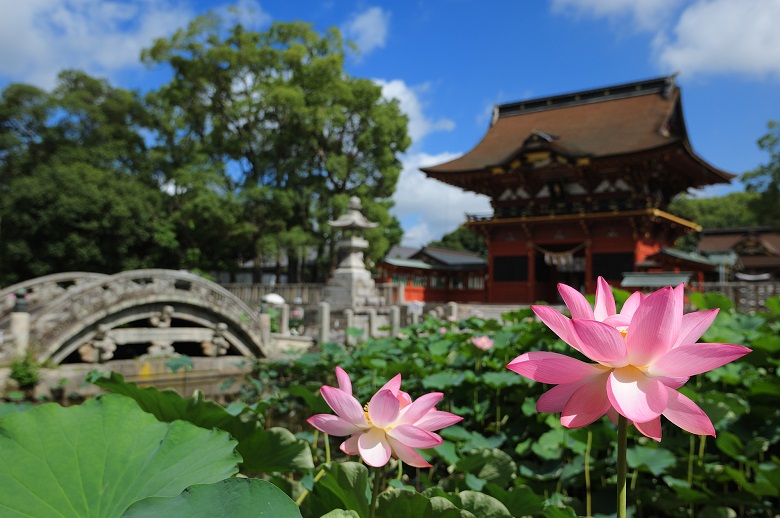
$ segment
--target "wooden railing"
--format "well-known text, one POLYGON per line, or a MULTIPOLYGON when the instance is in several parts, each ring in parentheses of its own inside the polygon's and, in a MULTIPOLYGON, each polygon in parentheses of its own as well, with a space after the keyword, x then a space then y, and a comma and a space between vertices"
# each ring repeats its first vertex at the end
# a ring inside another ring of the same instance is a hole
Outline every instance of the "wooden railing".
MULTIPOLYGON (((296 299, 300 297, 300 305, 309 306, 315 305, 324 300, 325 284, 319 284, 309 283, 307 284, 278 284, 274 285, 260 284, 223 284, 224 288, 252 307, 261 306, 263 296, 271 293, 275 293, 283 297, 288 304, 292 305, 296 299)), ((378 306, 391 305, 396 305, 404 303, 403 292, 403 287, 390 284, 377 284, 376 288, 377 296, 366 302, 366 305, 378 306)))

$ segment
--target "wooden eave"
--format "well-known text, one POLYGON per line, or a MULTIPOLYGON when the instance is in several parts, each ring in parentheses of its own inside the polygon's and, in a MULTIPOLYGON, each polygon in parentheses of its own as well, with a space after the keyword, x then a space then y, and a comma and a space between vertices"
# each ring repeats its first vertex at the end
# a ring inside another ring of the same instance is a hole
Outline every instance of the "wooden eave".
POLYGON ((684 228, 689 231, 700 232, 702 227, 692 222, 668 213, 659 209, 652 208, 639 210, 589 213, 581 213, 537 216, 517 217, 476 219, 468 221, 464 225, 472 227, 495 226, 525 224, 552 224, 556 222, 607 219, 620 219, 636 217, 640 217, 666 221, 684 228))

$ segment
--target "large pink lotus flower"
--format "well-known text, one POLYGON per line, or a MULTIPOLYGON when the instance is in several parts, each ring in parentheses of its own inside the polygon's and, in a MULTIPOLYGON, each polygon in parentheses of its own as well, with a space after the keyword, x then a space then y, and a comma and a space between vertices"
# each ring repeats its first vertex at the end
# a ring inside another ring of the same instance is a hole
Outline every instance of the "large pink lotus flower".
POLYGON ((627 417, 643 435, 661 441, 661 415, 688 432, 701 435, 715 435, 714 427, 705 413, 691 400, 676 390, 692 376, 719 367, 748 353, 750 349, 739 345, 697 342, 717 315, 718 309, 683 314, 683 286, 663 288, 645 297, 635 296, 630 306, 616 315, 613 298, 611 304, 600 283, 601 295, 591 318, 577 291, 561 284, 559 289, 573 316, 571 320, 547 306, 532 306, 536 315, 563 340, 596 363, 590 364, 558 353, 535 351, 520 355, 507 365, 509 369, 538 382, 557 385, 541 396, 536 405, 539 412, 562 412, 561 421, 565 427, 577 428, 591 423, 607 413, 615 420, 616 413, 627 417))
POLYGON ((350 455, 359 454, 366 464, 375 467, 385 466, 392 455, 413 467, 431 467, 414 448, 430 448, 442 444, 443 440, 435 431, 459 422, 462 418, 451 413, 434 409, 443 396, 440 392, 426 394, 413 401, 407 393, 400 390, 401 374, 397 375, 378 390, 364 409, 353 395, 350 378, 342 368, 336 366, 337 387, 323 386, 320 391, 324 399, 337 415, 320 414, 310 417, 307 421, 318 430, 334 436, 351 436, 340 445, 341 450, 350 455))

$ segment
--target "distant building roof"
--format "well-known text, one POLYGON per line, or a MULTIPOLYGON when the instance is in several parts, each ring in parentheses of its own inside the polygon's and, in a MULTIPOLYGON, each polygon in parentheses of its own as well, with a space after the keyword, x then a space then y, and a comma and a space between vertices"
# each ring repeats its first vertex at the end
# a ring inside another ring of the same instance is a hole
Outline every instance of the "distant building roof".
POLYGON ((486 261, 474 252, 437 247, 426 246, 415 250, 405 258, 400 255, 404 250, 397 250, 394 255, 395 246, 382 262, 393 266, 405 268, 414 268, 426 270, 440 270, 444 271, 465 270, 477 270, 486 268, 486 261))
POLYGON ((701 270, 713 270, 717 263, 698 253, 692 252, 687 252, 672 248, 662 247, 660 251, 650 255, 643 261, 636 265, 640 268, 652 268, 660 266, 701 270))
POLYGON ((391 258, 398 259, 406 259, 410 257, 416 253, 421 248, 417 247, 413 247, 398 245, 391 248, 386 255, 385 259, 391 258))
POLYGON ((709 229, 702 232, 698 247, 699 251, 705 254, 713 261, 717 256, 730 253, 738 257, 735 265, 750 272, 762 272, 771 271, 780 272, 780 228, 772 227, 736 227, 738 228, 715 229, 709 229))
POLYGON ((692 275, 692 272, 624 272, 621 287, 642 288, 658 288, 668 286, 675 286, 681 283, 687 284, 692 275))
POLYGON ((674 75, 643 81, 500 105, 495 108, 493 121, 483 139, 468 153, 449 162, 421 169, 429 176, 462 188, 479 192, 483 187, 465 177, 465 173, 490 173, 498 169, 507 169, 521 154, 535 151, 548 150, 574 161, 578 159, 596 160, 600 158, 615 157, 672 146, 685 150, 678 158, 687 164, 682 169, 693 187, 727 182, 735 176, 715 168, 696 155, 691 148, 683 119, 679 88, 675 84, 674 75))
POLYGON ((483 267, 486 263, 484 259, 474 252, 437 247, 426 246, 420 249, 409 258, 430 261, 455 268, 460 267, 483 267))

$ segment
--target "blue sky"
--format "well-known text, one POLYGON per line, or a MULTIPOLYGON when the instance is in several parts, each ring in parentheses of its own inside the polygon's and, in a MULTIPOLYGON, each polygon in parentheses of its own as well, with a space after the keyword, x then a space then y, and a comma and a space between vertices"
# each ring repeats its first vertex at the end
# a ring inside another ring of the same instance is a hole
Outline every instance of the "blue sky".
MULTIPOLYGON (((59 70, 79 68, 121 87, 148 90, 167 78, 165 69, 147 69, 138 61, 140 50, 188 23, 195 15, 214 9, 226 14, 228 6, 237 6, 242 24, 262 31, 274 21, 305 20, 321 31, 335 25, 361 49, 348 57, 347 71, 354 76, 370 78, 382 86, 386 96, 398 98, 409 117, 413 145, 403 157, 404 168, 395 197, 395 212, 405 229, 404 244, 418 246, 441 236, 465 220, 464 214, 489 212, 488 200, 426 179, 417 167, 443 162, 468 151, 482 138, 489 124, 489 114, 495 104, 635 81, 678 72, 687 126, 694 151, 716 167, 739 175, 768 161, 768 154, 759 150, 756 141, 766 133, 766 123, 780 115, 780 0, 602 0, 492 1, 475 0, 379 1, 241 0, 237 2, 166 0, 0 0, 0 88, 13 81, 51 87, 59 70)), ((698 195, 711 196, 742 188, 738 182, 730 186, 708 189, 698 195)))

